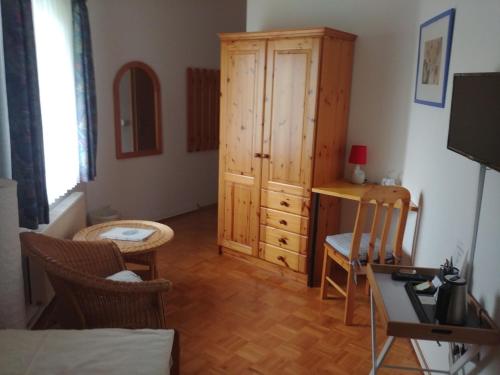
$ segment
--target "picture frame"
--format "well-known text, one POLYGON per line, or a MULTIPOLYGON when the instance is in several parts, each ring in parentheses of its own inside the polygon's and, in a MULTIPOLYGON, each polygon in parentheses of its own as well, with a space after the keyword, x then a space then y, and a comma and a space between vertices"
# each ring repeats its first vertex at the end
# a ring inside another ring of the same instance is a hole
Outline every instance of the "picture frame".
POLYGON ((451 8, 421 24, 420 29, 415 91, 415 102, 421 104, 437 107, 444 108, 445 106, 449 69, 455 14, 455 9, 451 8))

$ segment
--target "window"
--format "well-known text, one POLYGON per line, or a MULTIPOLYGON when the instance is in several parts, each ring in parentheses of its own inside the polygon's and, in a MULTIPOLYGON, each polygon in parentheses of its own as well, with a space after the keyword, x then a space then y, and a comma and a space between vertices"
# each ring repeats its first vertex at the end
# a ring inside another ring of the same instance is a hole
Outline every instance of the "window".
POLYGON ((76 105, 73 48, 72 13, 71 0, 32 0, 38 74, 42 119, 47 190, 49 205, 75 186, 80 181, 79 168, 79 158, 76 105))

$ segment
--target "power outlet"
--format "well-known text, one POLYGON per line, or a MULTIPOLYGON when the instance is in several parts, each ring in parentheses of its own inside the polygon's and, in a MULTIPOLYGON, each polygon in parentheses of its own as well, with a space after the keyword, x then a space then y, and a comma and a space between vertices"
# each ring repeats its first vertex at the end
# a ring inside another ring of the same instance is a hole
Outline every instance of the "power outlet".
POLYGON ((481 360, 481 351, 479 351, 476 355, 472 357, 470 361, 477 366, 481 360))

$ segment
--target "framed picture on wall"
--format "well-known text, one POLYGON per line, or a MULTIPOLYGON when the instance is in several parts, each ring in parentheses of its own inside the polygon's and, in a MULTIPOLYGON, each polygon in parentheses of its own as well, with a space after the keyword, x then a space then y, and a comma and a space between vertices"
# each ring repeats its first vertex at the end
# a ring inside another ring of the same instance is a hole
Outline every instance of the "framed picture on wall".
POLYGON ((415 102, 418 103, 443 108, 445 104, 447 84, 455 14, 455 9, 450 9, 421 24, 420 31, 416 81, 415 90, 415 102))

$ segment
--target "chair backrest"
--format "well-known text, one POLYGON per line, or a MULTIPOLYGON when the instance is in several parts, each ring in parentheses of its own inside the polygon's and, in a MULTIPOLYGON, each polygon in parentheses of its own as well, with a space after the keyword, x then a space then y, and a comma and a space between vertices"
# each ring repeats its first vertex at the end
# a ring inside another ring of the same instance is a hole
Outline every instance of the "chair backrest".
POLYGON ((361 238, 365 228, 367 215, 370 206, 374 206, 374 210, 370 227, 370 235, 367 261, 371 263, 374 259, 374 252, 378 250, 378 259, 381 264, 385 263, 388 243, 395 208, 399 209, 397 223, 393 236, 393 254, 396 263, 400 262, 402 254, 402 244, 410 202, 410 192, 405 188, 398 186, 374 186, 364 193, 359 202, 349 260, 358 259, 361 238), (375 249, 375 245, 380 232, 380 245, 378 249, 375 249), (382 216, 385 216, 383 222, 382 221, 382 216))
POLYGON ((22 250, 24 254, 39 262, 45 271, 57 296, 56 313, 59 323, 65 328, 79 329, 87 327, 93 316, 86 311, 91 310, 96 298, 93 287, 102 286, 109 281, 103 278, 126 268, 117 245, 110 241, 102 241, 88 242, 59 239, 31 232, 25 232, 20 235, 22 250))
POLYGON ((114 242, 108 241, 99 241, 91 242, 75 241, 55 238, 31 232, 24 232, 20 236, 23 252, 41 262, 48 273, 56 274, 61 277, 68 278, 79 275, 90 275, 100 277, 105 277, 124 269, 124 263, 119 250, 114 242))

